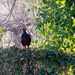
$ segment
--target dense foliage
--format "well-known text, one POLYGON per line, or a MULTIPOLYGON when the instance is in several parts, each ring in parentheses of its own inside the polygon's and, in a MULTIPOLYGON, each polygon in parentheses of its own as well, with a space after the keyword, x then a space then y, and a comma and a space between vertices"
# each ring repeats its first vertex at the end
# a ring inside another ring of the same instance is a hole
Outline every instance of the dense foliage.
POLYGON ((28 59, 30 59, 31 62, 30 63, 31 70, 30 71, 30 75, 75 75, 75 54, 71 55, 73 54, 68 54, 68 55, 62 52, 63 51, 58 52, 58 54, 54 51, 53 51, 42 49, 38 51, 35 50, 37 49, 31 50, 33 49, 29 49, 29 53, 28 53, 25 51, 19 50, 18 48, 12 47, 9 49, 0 49, 0 74, 3 75, 26 75, 24 74, 25 72, 27 67, 26 64, 28 59))
MULTIPOLYGON (((27 60, 30 60, 30 75, 75 75, 75 8, 74 10, 75 5, 75 1, 74 0, 70 1, 72 0, 42 0, 41 5, 38 1, 37 3, 37 7, 35 4, 34 8, 37 10, 38 10, 37 18, 34 20, 36 23, 37 24, 36 29, 43 37, 39 39, 39 41, 34 40, 33 42, 32 40, 32 44, 31 48, 27 49, 29 50, 27 53, 27 50, 23 51, 17 48, 13 47, 5 49, 0 48, 0 74, 3 75, 25 75, 25 73, 27 66, 27 60)), ((2 29, 1 32, 2 34, 2 29)), ((29 10, 28 11, 29 13, 29 10)))
MULTIPOLYGON (((36 21, 39 22, 39 23, 36 28, 40 34, 41 34, 46 38, 42 39, 44 38, 41 39, 42 44, 40 48, 44 48, 42 49, 53 51, 57 56, 55 56, 56 57, 58 56, 58 58, 56 58, 58 61, 59 62, 60 60, 61 64, 63 61, 65 64, 66 60, 63 59, 62 61, 63 56, 64 57, 66 58, 68 56, 64 56, 63 53, 64 53, 70 56, 70 54, 71 54, 75 55, 75 8, 74 10, 75 5, 75 1, 74 0, 70 1, 72 0, 61 0, 63 1, 59 0, 61 1, 57 0, 42 0, 41 7, 37 8, 39 9, 37 16, 36 21), (60 52, 61 50, 62 52, 61 54, 60 52), (58 54, 60 53, 60 55, 58 54)), ((68 73, 67 71, 63 70, 62 71, 58 71, 58 73, 56 73, 59 75, 68 75, 68 73), (60 73, 61 72, 63 73, 60 73)), ((67 65, 68 68, 71 68, 69 67, 72 66, 73 68, 75 72, 75 65, 74 63, 71 65, 69 66, 67 65)), ((51 75, 52 70, 50 69, 52 69, 50 65, 50 68, 49 65, 48 64, 47 68, 49 67, 49 72, 50 70, 49 74, 51 75)), ((56 66, 61 66, 62 64, 61 65, 57 64, 56 65, 55 67, 55 63, 53 64, 54 68, 56 68, 56 66)), ((54 53, 53 55, 52 59, 49 60, 51 60, 54 59, 54 53)), ((68 61, 69 64, 69 62, 72 63, 73 61, 71 62, 72 61, 68 61)), ((69 74, 70 75, 74 75, 74 72, 73 74, 69 74)), ((42 51, 41 56, 43 53, 42 51)), ((49 64, 51 64, 50 62, 52 61, 50 61, 49 64)), ((54 60, 52 63, 55 62, 54 60)), ((52 75, 56 75, 57 74, 54 74, 52 75)), ((74 59, 75 61, 75 56, 74 59)), ((46 69, 46 66, 45 67, 46 69)), ((54 69, 53 70, 54 72, 54 69)))
POLYGON ((45 41, 47 41, 44 43, 48 43, 46 44, 51 46, 50 49, 52 48, 54 49, 55 47, 55 50, 62 50, 68 53, 69 52, 75 52, 75 34, 74 36, 75 30, 75 8, 74 10, 75 5, 75 1, 63 0, 64 1, 54 0, 49 0, 51 1, 47 0, 43 0, 42 6, 40 8, 38 13, 40 21, 40 22, 37 26, 38 31, 46 37, 45 41))

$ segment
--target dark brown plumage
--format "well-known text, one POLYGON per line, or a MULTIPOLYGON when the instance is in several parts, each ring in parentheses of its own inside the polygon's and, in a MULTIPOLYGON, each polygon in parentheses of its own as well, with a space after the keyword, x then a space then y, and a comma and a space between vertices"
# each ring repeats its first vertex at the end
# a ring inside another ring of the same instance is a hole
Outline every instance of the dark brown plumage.
POLYGON ((26 28, 23 28, 23 33, 21 37, 21 43, 24 47, 29 46, 31 42, 31 38, 30 33, 29 35, 26 31, 26 28))

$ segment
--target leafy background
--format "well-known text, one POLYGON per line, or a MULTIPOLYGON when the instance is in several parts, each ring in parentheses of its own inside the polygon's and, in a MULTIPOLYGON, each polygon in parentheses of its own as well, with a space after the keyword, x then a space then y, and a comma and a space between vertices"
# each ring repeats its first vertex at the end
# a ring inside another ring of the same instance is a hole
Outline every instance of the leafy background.
MULTIPOLYGON (((0 74, 3 75, 24 75, 24 73, 26 69, 26 64, 28 59, 32 60, 31 61, 30 64, 31 68, 30 75, 75 75, 75 8, 74 10, 75 5, 75 1, 73 0, 60 0, 62 1, 56 0, 42 0, 41 2, 37 2, 35 6, 34 7, 35 10, 39 10, 38 11, 36 18, 34 20, 36 28, 37 33, 38 33, 43 37, 36 40, 32 40, 32 44, 29 49, 28 49, 30 53, 26 53, 25 51, 22 51, 14 46, 6 49, 1 48, 0 53, 0 74)), ((4 31, 2 27, 0 33, 4 34, 4 31)), ((28 11, 29 13, 29 8, 28 11)))

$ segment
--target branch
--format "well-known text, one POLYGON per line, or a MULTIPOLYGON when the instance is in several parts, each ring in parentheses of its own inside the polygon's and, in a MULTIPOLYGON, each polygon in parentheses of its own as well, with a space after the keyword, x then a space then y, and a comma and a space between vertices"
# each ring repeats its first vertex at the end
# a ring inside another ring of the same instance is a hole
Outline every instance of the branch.
POLYGON ((9 17, 10 18, 12 12, 16 2, 16 0, 14 0, 12 7, 9 13, 3 21, 3 22, 9 17))

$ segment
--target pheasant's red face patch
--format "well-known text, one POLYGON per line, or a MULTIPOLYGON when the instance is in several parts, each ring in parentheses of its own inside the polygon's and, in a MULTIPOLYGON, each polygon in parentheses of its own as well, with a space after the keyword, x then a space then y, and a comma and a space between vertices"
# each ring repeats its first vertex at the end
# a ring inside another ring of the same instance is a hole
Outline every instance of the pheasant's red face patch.
POLYGON ((26 28, 23 28, 23 31, 26 31, 26 28))

